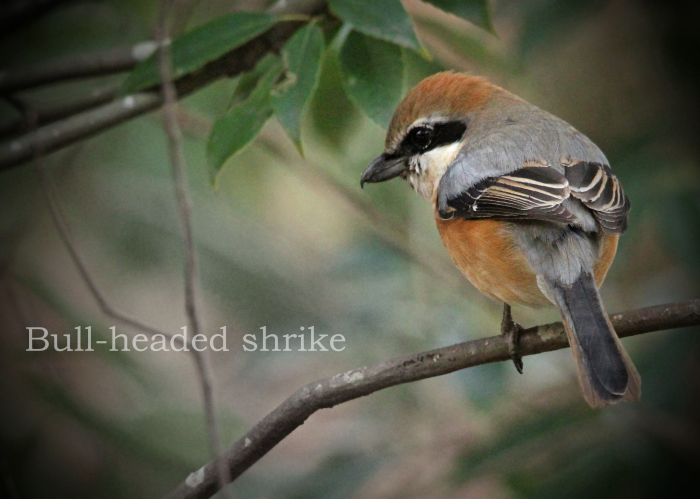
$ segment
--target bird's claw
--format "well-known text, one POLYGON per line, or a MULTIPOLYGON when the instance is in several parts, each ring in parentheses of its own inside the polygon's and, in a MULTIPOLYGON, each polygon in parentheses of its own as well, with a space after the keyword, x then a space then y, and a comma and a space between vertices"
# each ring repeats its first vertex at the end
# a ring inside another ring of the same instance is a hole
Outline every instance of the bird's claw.
POLYGON ((509 349, 509 354, 514 364, 517 371, 521 374, 523 373, 523 363, 522 358, 519 353, 519 343, 520 335, 523 330, 522 326, 519 324, 514 322, 511 315, 511 308, 508 304, 504 304, 504 310, 501 328, 501 333, 508 345, 509 349))

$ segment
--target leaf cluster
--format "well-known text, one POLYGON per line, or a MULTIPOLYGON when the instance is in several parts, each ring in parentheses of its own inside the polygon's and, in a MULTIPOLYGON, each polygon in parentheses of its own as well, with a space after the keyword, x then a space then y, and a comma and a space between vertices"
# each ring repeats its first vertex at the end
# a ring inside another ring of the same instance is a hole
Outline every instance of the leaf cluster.
MULTIPOLYGON (((336 57, 340 64, 344 89, 356 105, 379 126, 387 127, 408 83, 440 70, 440 66, 431 61, 431 56, 416 35, 412 19, 399 0, 372 1, 364 0, 329 0, 330 11, 340 22, 340 27, 325 35, 317 19, 309 19, 288 41, 279 54, 269 54, 258 62, 255 68, 239 78, 228 110, 217 119, 208 139, 207 154, 211 177, 214 182, 225 163, 250 144, 273 114, 302 155, 303 149, 301 128, 305 112, 318 84, 325 57, 336 57)), ((205 64, 246 43, 287 18, 263 13, 238 12, 221 16, 174 39, 170 48, 174 78, 178 78, 201 69, 205 64)), ((425 0, 428 4, 465 19, 484 29, 492 30, 486 0, 425 0)), ((123 90, 131 92, 158 85, 157 57, 153 55, 135 68, 124 83, 123 90)))

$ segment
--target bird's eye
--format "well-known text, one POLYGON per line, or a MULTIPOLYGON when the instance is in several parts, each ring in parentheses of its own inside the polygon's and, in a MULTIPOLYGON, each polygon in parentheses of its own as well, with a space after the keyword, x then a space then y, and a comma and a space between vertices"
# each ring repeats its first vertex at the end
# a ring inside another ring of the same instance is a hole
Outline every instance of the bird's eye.
POLYGON ((417 127, 412 130, 409 134, 409 138, 411 145, 412 145, 419 150, 423 151, 429 147, 433 137, 433 129, 429 127, 417 127))

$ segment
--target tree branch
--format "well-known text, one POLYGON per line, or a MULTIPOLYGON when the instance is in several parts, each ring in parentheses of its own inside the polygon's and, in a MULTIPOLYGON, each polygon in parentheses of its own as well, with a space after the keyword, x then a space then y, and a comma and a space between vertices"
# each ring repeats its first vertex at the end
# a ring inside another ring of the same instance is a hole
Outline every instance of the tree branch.
POLYGON ((60 120, 73 115, 113 101, 119 95, 119 87, 115 85, 110 85, 94 89, 75 99, 64 101, 60 101, 47 105, 38 106, 25 97, 14 95, 10 100, 21 111, 22 115, 0 123, 0 139, 5 139, 17 134, 29 132, 33 126, 42 125, 60 120))
MULTIPOLYGON (((501 335, 469 341, 438 349, 392 359, 370 366, 360 368, 307 384, 292 395, 235 442, 221 457, 228 465, 231 481, 237 478, 318 410, 331 407, 389 387, 442 375, 466 368, 489 363, 510 360, 509 347, 501 335)), ((700 325, 700 298, 686 302, 655 306, 618 313, 609 316, 619 337, 626 337, 661 330, 700 325)), ((524 356, 566 348, 568 343, 561 321, 527 329, 520 338, 520 353, 524 356)), ((217 475, 214 464, 210 462, 192 474, 166 497, 170 499, 202 499, 211 497, 218 489, 217 475)))
POLYGON ((0 145, 0 171, 10 168, 33 158, 38 150, 47 154, 62 148, 117 125, 129 119, 156 109, 162 105, 162 96, 155 92, 141 92, 121 99, 52 124, 40 128, 21 137, 0 145))
POLYGON ((155 41, 144 41, 130 47, 116 48, 88 54, 83 54, 61 60, 47 62, 19 68, 0 71, 0 94, 6 94, 39 86, 71 79, 110 75, 130 70, 139 62, 155 52, 157 45, 155 41))
MULTIPOLYGON (((116 101, 41 128, 24 136, 0 145, 0 172, 32 159, 36 150, 40 150, 47 154, 94 135, 128 120, 156 109, 163 104, 161 93, 151 91, 132 94, 116 101)), ((278 51, 297 29, 305 23, 299 21, 281 21, 265 33, 216 60, 209 63, 200 70, 185 76, 175 82, 178 96, 183 97, 196 91, 223 77, 233 77, 254 67, 258 60, 271 51, 278 51)), ((285 9, 275 9, 276 14, 291 12, 303 14, 315 15, 324 11, 326 2, 319 0, 306 0, 293 5, 285 1, 285 9)))

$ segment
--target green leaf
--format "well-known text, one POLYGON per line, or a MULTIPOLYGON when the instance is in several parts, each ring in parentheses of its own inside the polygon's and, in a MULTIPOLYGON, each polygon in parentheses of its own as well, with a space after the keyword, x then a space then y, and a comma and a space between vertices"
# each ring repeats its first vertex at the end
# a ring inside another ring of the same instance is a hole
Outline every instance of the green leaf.
POLYGON ((272 53, 267 53, 263 58, 258 61, 255 67, 252 70, 242 73, 238 79, 229 104, 227 110, 239 105, 250 97, 256 88, 261 79, 274 67, 280 69, 281 63, 279 56, 272 53))
POLYGON ((213 182, 215 182, 222 165, 230 158, 239 152, 255 138, 272 114, 271 99, 271 93, 274 84, 283 68, 280 60, 277 64, 271 67, 260 80, 248 99, 230 111, 215 122, 207 143, 207 156, 213 182))
POLYGON ((403 63, 401 55, 401 49, 396 45, 378 40, 353 31, 347 38, 341 49, 340 58, 344 85, 349 95, 362 111, 383 128, 387 128, 395 110, 402 96, 403 76, 403 63))
POLYGON ((364 0, 330 0, 329 5, 332 11, 345 22, 352 25, 354 29, 367 35, 371 36, 409 48, 419 51, 423 51, 414 31, 412 21, 399 0, 368 1, 364 0))
POLYGON ((428 3, 448 13, 453 14, 470 22, 488 31, 493 33, 494 31, 491 21, 489 9, 487 0, 424 0, 428 3))
MULTIPOLYGON (((242 45, 272 27, 278 21, 277 17, 263 13, 250 13, 239 12, 222 16, 191 31, 175 39, 172 43, 170 52, 171 56, 173 78, 177 78, 201 68, 207 63, 242 45)), ((123 85, 123 90, 129 93, 154 86, 160 81, 156 53, 138 64, 130 73, 123 85)))
POLYGON ((338 53, 328 50, 322 60, 322 66, 318 86, 311 100, 308 111, 310 124, 313 129, 314 136, 333 148, 342 151, 347 145, 355 130, 360 124, 362 113, 352 101, 344 88, 338 53), (327 105, 330 101, 333 105, 327 105))
POLYGON ((286 81, 275 89, 272 100, 272 106, 279 121, 302 155, 303 155, 301 140, 301 123, 304 112, 311 97, 318 84, 321 59, 324 47, 323 32, 314 22, 298 31, 285 45, 282 51, 282 56, 285 63, 286 81))

